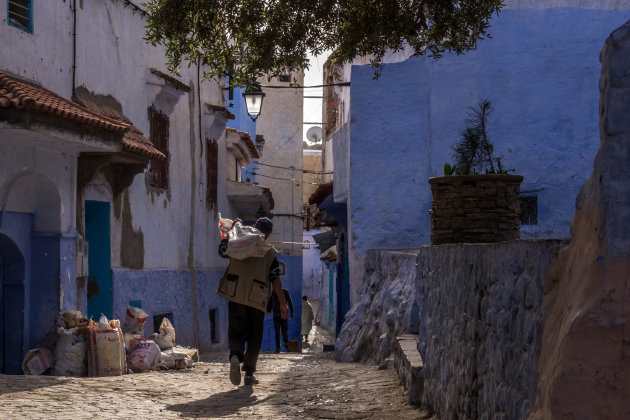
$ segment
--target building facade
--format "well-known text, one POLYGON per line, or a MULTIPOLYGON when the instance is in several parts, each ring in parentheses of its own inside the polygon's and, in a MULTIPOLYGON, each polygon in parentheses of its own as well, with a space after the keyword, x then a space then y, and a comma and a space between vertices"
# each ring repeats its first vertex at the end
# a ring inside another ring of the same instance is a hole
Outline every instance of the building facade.
POLYGON ((492 38, 480 41, 477 48, 462 55, 446 53, 439 61, 429 57, 417 57, 399 61, 397 57, 388 57, 380 78, 374 81, 371 66, 356 63, 331 72, 338 81, 351 81, 351 88, 340 93, 337 87, 333 102, 342 120, 328 130, 334 154, 334 200, 347 206, 351 301, 356 303, 363 270, 363 259, 368 249, 411 248, 429 244, 431 195, 428 178, 443 175, 444 164, 452 161, 452 149, 459 137, 470 109, 482 99, 491 101, 495 109, 489 124, 489 135, 504 166, 525 177, 521 187, 522 209, 526 204, 528 217, 521 221, 521 238, 543 238, 568 237, 575 196, 589 174, 597 147, 599 128, 597 124, 600 67, 598 59, 602 40, 615 28, 630 18, 630 2, 549 0, 544 2, 510 1, 491 22, 492 38))
POLYGON ((27 2, 27 17, 17 14, 13 2, 0 3, 0 15, 8 17, 0 26, 0 38, 4 46, 0 50, 0 291, 8 305, 2 306, 0 339, 3 344, 2 371, 17 374, 24 353, 35 346, 51 326, 57 312, 76 308, 96 320, 102 314, 124 320, 127 305, 139 306, 151 316, 144 333, 148 336, 165 316, 174 323, 179 344, 205 349, 227 344, 227 304, 214 293, 226 264, 217 254, 218 241, 217 214, 221 210, 225 216, 251 219, 259 208, 269 215, 274 201, 269 189, 241 182, 240 170, 258 156, 258 150, 245 128, 225 130, 228 120, 237 118, 228 110, 223 82, 203 80, 203 67, 183 65, 178 75, 166 69, 164 50, 144 43, 144 10, 132 2, 27 2))
MULTIPOLYGON (((278 251, 278 259, 285 268, 285 273, 282 277, 283 286, 289 291, 295 308, 294 319, 289 321, 289 339, 300 339, 300 325, 302 286, 302 186, 303 91, 299 88, 290 88, 291 83, 301 87, 305 81, 303 71, 259 81, 265 94, 261 113, 256 122, 256 135, 259 145, 262 141, 264 145, 262 155, 250 168, 248 173, 258 184, 269 186, 274 198, 273 220, 274 228, 269 240, 278 251)), ((265 318, 265 330, 263 344, 263 350, 275 350, 273 322, 272 315, 265 318)))

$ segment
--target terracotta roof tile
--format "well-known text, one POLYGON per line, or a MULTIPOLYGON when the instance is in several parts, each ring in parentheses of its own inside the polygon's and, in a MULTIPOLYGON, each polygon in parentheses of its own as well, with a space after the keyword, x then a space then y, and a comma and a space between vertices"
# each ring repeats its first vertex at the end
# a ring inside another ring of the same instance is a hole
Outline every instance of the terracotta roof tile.
POLYGON ((147 138, 143 134, 138 128, 133 125, 131 120, 123 114, 121 105, 112 97, 93 93, 88 91, 85 87, 81 86, 76 89, 75 97, 77 101, 91 111, 109 117, 127 125, 128 128, 123 137, 123 150, 133 153, 139 154, 151 158, 155 158, 162 159, 167 157, 162 152, 155 148, 152 142, 147 138))
POLYGON ((0 108, 9 109, 13 108, 39 112, 70 120, 102 130, 120 133, 124 133, 128 125, 91 111, 58 95, 47 89, 30 85, 12 78, 1 72, 0 73, 0 108))
POLYGON ((80 103, 70 101, 45 88, 31 85, 13 78, 0 71, 0 109, 20 109, 52 115, 64 119, 69 120, 101 130, 122 134, 122 142, 123 150, 150 158, 165 158, 164 154, 154 147, 150 140, 145 137, 120 110, 106 102, 98 101, 97 94, 92 98, 88 95, 82 94, 77 98, 80 103))

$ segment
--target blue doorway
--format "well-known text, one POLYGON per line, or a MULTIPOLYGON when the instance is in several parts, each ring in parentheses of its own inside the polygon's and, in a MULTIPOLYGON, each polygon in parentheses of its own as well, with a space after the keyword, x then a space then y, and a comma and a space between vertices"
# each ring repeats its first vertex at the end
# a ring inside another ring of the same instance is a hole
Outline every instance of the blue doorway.
POLYGON ((22 374, 21 364, 24 354, 24 293, 25 269, 23 256, 13 241, 0 233, 0 373, 9 374, 22 374))
POLYGON ((88 266, 89 265, 87 291, 88 303, 87 316, 92 319, 98 320, 102 313, 111 320, 112 314, 112 291, 110 229, 110 204, 105 202, 85 200, 85 238, 89 245, 88 266))

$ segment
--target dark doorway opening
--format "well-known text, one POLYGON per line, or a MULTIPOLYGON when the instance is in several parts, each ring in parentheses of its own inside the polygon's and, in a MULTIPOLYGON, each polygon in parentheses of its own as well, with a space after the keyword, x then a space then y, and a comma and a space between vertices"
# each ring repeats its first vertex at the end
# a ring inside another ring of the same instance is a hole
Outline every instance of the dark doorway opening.
POLYGON ((22 374, 21 364, 24 353, 24 276, 25 272, 24 259, 16 244, 6 236, 0 234, 0 372, 6 374, 22 374))

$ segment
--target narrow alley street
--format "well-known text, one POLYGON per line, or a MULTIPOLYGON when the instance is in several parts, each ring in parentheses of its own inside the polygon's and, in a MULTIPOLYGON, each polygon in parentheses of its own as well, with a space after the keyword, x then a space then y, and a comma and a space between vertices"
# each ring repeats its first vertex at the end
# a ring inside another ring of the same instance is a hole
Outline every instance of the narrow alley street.
POLYGON ((207 354, 190 369, 162 371, 128 375, 120 377, 78 378, 43 376, 20 376, 0 375, 0 411, 2 419, 81 419, 86 418, 113 419, 141 417, 159 419, 182 418, 315 419, 415 419, 424 418, 420 410, 405 403, 404 391, 394 370, 359 364, 335 363, 334 352, 321 352, 321 341, 316 336, 313 345, 302 353, 261 354, 257 375, 259 385, 233 387, 228 378, 227 352, 207 354))

